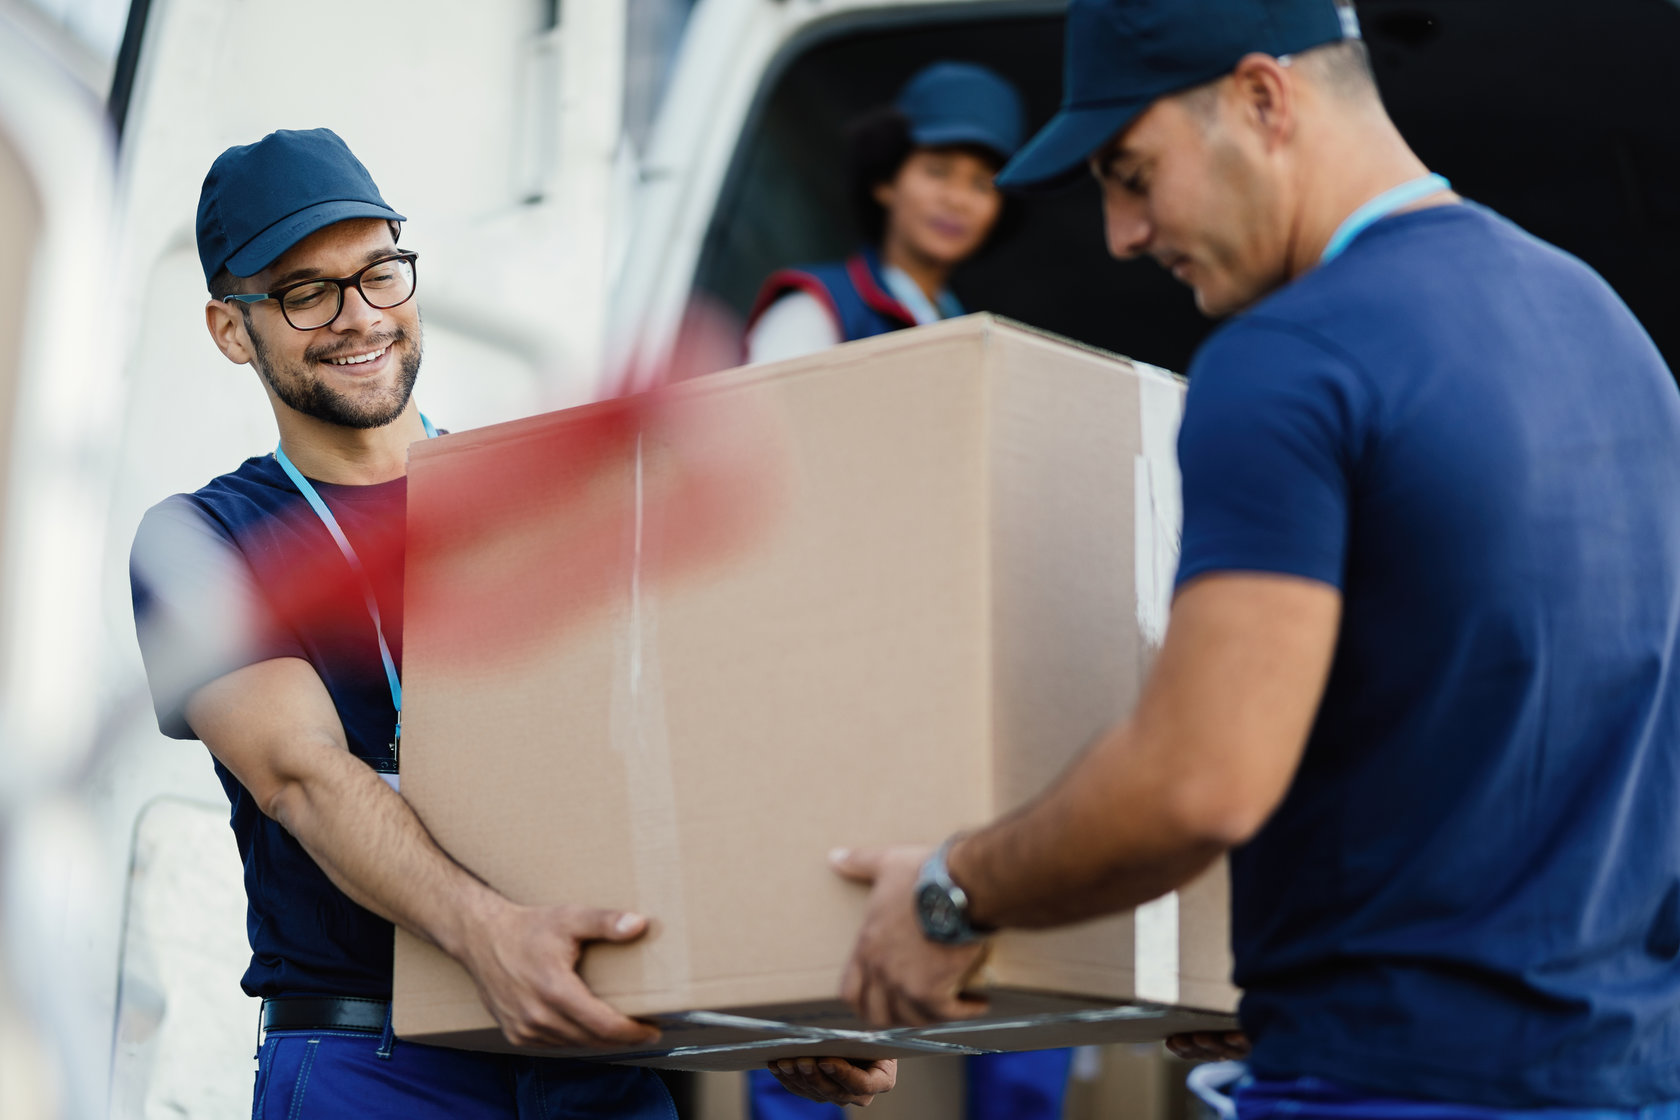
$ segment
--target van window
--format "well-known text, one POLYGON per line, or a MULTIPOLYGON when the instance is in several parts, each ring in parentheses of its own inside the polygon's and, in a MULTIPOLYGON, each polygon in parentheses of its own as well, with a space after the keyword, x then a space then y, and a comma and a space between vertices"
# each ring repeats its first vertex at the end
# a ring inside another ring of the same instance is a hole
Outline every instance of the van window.
MULTIPOLYGON (((1425 161, 1452 178, 1457 189, 1592 264, 1620 291, 1674 366, 1680 366, 1680 287, 1670 263, 1680 254, 1680 114, 1673 114, 1664 76, 1680 52, 1680 5, 1649 0, 1603 0, 1585 22, 1573 0, 1495 0, 1474 4, 1437 2, 1396 5, 1369 0, 1359 7, 1380 88, 1398 125, 1425 161)), ((1061 94, 1061 16, 932 16, 916 20, 897 12, 872 28, 850 25, 792 47, 769 76, 735 155, 697 269, 696 287, 745 315, 763 278, 776 267, 845 256, 858 239, 848 202, 845 124, 868 108, 887 103, 916 68, 941 57, 981 62, 1013 80, 1023 92, 1033 129, 1052 116, 1061 94)), ((1188 292, 1151 262, 1116 263, 1105 254, 1096 186, 1084 181, 1065 195, 1027 200, 1019 228, 959 271, 952 286, 970 309, 987 310, 1180 371, 1212 325, 1197 312, 1188 292)))
MULTIPOLYGON (((730 170, 698 269, 697 286, 745 315, 763 278, 779 266, 844 257, 854 250, 858 236, 849 201, 849 164, 844 137, 849 120, 888 101, 918 68, 938 58, 971 61, 990 67, 1016 84, 1026 102, 1029 128, 1038 128, 1054 113, 1061 95, 1062 20, 1059 15, 955 21, 925 17, 920 23, 840 33, 808 47, 774 70, 730 170)), ((1082 181, 1065 194, 1033 199, 1021 207, 1020 222, 956 273, 951 286, 967 308, 997 313, 1170 368, 1183 369, 1191 349, 1209 327, 1184 289, 1151 264, 1114 262, 1104 250, 1098 197, 1094 183, 1082 181)))

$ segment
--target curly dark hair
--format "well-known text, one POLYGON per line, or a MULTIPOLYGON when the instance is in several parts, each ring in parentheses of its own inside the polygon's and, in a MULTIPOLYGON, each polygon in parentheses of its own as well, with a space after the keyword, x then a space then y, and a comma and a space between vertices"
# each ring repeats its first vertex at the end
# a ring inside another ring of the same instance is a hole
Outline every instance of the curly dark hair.
MULTIPOLYGON (((894 180, 916 147, 911 137, 909 120, 896 108, 888 106, 868 112, 853 122, 847 133, 852 163, 851 198, 855 218, 862 236, 870 244, 880 246, 885 236, 886 212, 874 196, 875 189, 894 180)), ((1018 220, 1018 205, 1006 194, 1000 214, 981 251, 1000 241, 1018 220)), ((997 172, 1006 161, 991 149, 975 145, 955 145, 952 149, 970 152, 985 161, 997 172)))

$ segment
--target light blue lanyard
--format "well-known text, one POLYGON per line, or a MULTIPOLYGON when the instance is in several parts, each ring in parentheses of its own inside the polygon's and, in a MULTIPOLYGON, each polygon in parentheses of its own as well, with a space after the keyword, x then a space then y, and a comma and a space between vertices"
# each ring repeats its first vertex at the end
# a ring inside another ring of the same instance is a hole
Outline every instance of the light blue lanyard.
MULTIPOLYGON (((360 582, 368 611, 374 625, 380 653, 390 690, 396 718, 396 738, 393 742, 393 751, 400 742, 402 714, 402 698, 400 681, 389 646, 383 633, 381 617, 373 586, 356 552, 341 528, 335 516, 310 481, 295 467, 280 445, 276 445, 275 458, 334 539, 352 571, 360 582)), ((421 413, 422 424, 428 439, 437 436, 437 431, 429 420, 421 413)))
POLYGON ((1326 264, 1340 255, 1355 238, 1371 225, 1395 212, 1438 192, 1450 189, 1450 183, 1443 175, 1432 174, 1403 183, 1373 198, 1358 208, 1336 229, 1321 256, 1320 264, 1326 264))

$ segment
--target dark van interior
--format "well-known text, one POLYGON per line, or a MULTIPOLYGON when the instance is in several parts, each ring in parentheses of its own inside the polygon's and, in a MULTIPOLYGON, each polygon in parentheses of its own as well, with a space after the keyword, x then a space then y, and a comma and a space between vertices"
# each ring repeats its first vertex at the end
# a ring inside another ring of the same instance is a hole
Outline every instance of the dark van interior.
MULTIPOLYGON (((1391 114, 1424 161, 1453 180, 1455 189, 1585 260, 1607 278, 1642 320, 1672 367, 1680 367, 1680 112, 1671 85, 1680 55, 1680 0, 1362 0, 1358 8, 1377 78, 1391 114)), ((997 16, 997 10, 947 6, 837 24, 792 46, 769 75, 732 166, 702 254, 695 285, 745 315, 764 276, 777 267, 847 255, 857 238, 848 203, 847 121, 889 100, 919 66, 939 58, 977 61, 1013 79, 1026 99, 1032 129, 1051 117, 1061 97, 1061 15, 997 16)), ((1017 228, 960 270, 952 285, 969 309, 990 311, 1179 371, 1210 327, 1184 289, 1150 261, 1117 263, 1104 252, 1097 188, 1087 180, 1059 196, 1029 199, 1017 228)))

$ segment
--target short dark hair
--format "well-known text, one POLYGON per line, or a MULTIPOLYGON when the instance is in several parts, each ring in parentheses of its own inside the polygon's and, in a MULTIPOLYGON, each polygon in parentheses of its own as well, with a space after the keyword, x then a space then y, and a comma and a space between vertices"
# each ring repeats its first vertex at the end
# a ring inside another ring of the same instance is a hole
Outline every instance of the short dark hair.
MULTIPOLYGON (((875 197, 875 188, 893 181, 917 147, 911 137, 909 120, 901 111, 889 106, 871 111, 854 121, 847 133, 852 162, 851 199, 860 234, 868 244, 879 246, 885 237, 886 212, 875 197)), ((1001 211, 981 250, 1000 240, 1019 223, 1019 206, 1005 194, 1001 211)), ((970 152, 989 164, 995 173, 1007 162, 997 153, 986 147, 964 144, 951 146, 950 150, 970 152)))
POLYGON ((1367 45, 1361 40, 1345 40, 1303 51, 1299 59, 1326 88, 1345 98, 1380 97, 1367 45))
POLYGON ((879 245, 885 234, 886 213, 874 196, 875 188, 894 180, 914 149, 908 119, 894 107, 884 107, 867 113, 855 121, 847 131, 852 163, 852 201, 855 217, 864 239, 872 245, 879 245))
MULTIPOLYGON (((212 278, 208 286, 210 298, 217 301, 224 301, 231 295, 240 293, 244 290, 242 284, 244 278, 234 276, 225 265, 212 278)), ((400 240, 402 223, 389 219, 387 223, 394 243, 400 240)))
MULTIPOLYGON (((1362 40, 1343 40, 1307 49, 1295 56, 1299 68, 1336 97, 1350 101, 1369 99, 1380 100, 1367 46, 1362 40)), ((1223 76, 1176 94, 1182 104, 1203 121, 1212 120, 1223 76)))
POLYGON ((243 278, 235 277, 224 265, 211 280, 209 286, 209 296, 216 301, 225 301, 230 295, 237 294, 242 291, 241 282, 243 278))

